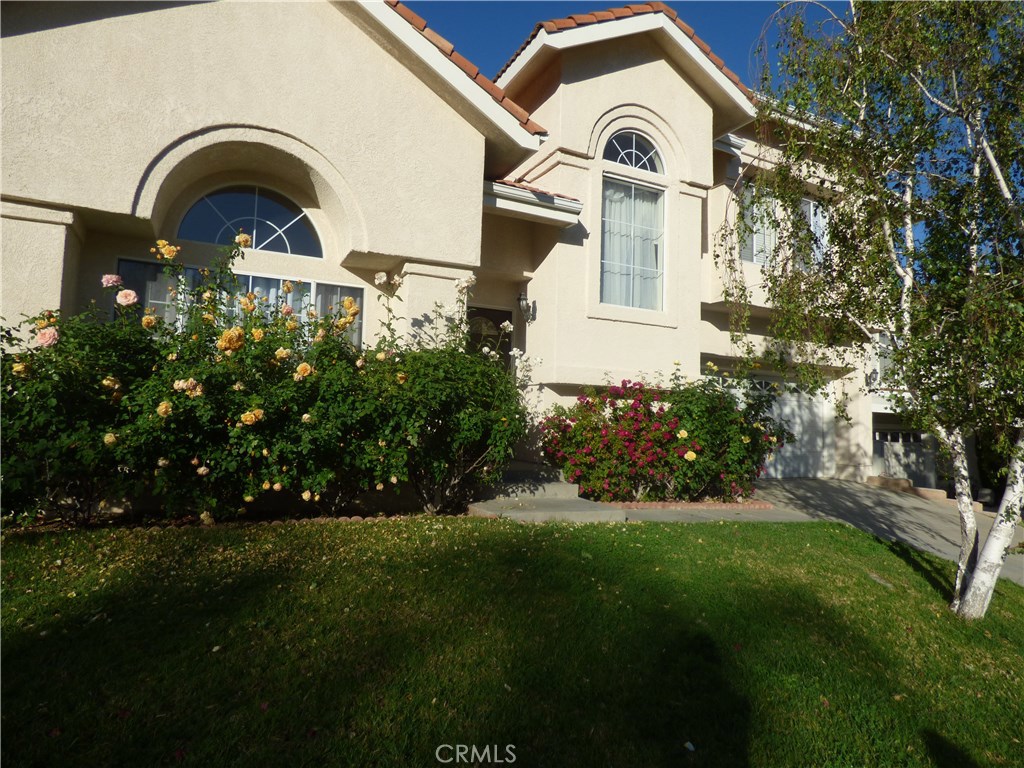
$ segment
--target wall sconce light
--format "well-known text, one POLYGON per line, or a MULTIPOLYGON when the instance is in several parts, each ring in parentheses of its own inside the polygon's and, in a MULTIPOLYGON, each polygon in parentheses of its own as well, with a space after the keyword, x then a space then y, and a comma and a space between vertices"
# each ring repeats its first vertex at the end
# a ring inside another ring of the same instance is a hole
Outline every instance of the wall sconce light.
POLYGON ((526 320, 529 321, 533 320, 532 313, 532 309, 531 304, 525 292, 521 292, 518 297, 518 306, 521 313, 526 320))

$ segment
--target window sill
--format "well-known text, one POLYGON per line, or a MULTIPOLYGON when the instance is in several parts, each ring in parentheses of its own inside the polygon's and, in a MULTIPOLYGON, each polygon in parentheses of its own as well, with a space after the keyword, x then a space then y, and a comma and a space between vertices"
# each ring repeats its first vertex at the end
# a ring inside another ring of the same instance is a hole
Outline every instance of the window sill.
POLYGON ((609 321, 670 328, 678 328, 678 323, 675 316, 664 310, 655 310, 641 309, 617 305, 600 303, 589 307, 587 314, 588 319, 605 320, 609 321))

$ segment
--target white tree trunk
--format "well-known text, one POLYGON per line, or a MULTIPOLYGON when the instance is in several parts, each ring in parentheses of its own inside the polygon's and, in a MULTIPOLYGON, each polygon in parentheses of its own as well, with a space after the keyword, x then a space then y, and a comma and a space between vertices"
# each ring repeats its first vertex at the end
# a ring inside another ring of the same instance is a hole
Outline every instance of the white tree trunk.
POLYGON ((956 613, 962 618, 970 620, 984 618, 1013 537, 1016 526, 1020 521, 1024 502, 1024 430, 1019 435, 1010 464, 1006 488, 995 521, 982 549, 976 566, 970 578, 956 613))
POLYGON ((979 544, 976 519, 973 507, 973 498, 971 493, 966 448, 961 430, 957 428, 949 431, 940 428, 937 433, 950 450, 961 533, 960 549, 951 609, 955 611, 959 609, 962 593, 966 586, 965 582, 975 566, 979 544))

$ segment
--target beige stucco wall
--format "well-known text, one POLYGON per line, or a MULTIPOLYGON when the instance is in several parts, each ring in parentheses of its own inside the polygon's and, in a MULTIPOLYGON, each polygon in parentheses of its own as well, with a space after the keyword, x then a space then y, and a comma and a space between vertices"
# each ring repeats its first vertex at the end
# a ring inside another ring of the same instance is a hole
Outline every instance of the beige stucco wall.
MULTIPOLYGON (((412 72, 373 41, 332 4, 220 2, 167 7, 145 4, 125 5, 103 19, 110 7, 72 4, 5 6, 2 58, 4 127, 3 192, 6 200, 33 201, 82 214, 86 232, 82 275, 87 285, 119 255, 146 253, 149 238, 171 238, 187 206, 213 187, 227 183, 261 183, 287 193, 308 210, 326 248, 324 261, 283 256, 255 259, 244 268, 280 275, 366 283, 375 268, 396 268, 415 260, 471 266, 479 261, 484 138, 412 72), (134 237, 134 246, 120 241, 115 248, 105 233, 134 237), (363 270, 356 275, 338 266, 345 260, 363 270)), ((39 240, 33 262, 49 262, 48 246, 39 240)))

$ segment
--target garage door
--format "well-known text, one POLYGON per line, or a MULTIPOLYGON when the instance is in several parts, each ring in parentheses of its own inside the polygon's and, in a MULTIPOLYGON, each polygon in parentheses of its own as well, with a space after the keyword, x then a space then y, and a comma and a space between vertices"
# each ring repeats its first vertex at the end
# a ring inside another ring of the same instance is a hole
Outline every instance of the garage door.
POLYGON ((767 477, 773 478, 802 477, 833 477, 835 473, 835 407, 825 396, 800 393, 787 393, 780 396, 775 406, 774 416, 784 421, 796 439, 778 450, 767 466, 767 477))

